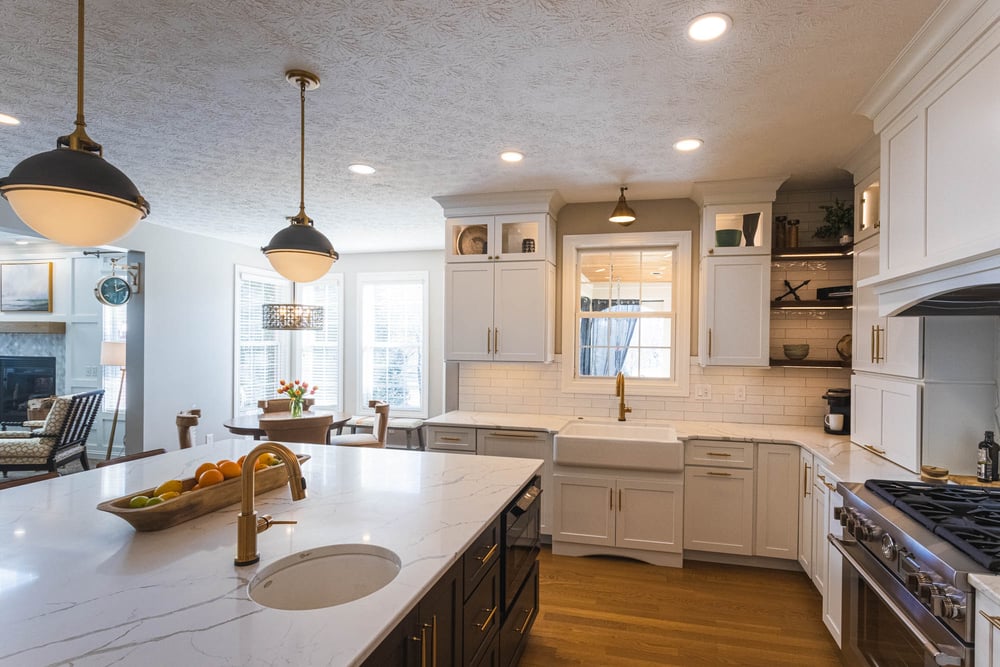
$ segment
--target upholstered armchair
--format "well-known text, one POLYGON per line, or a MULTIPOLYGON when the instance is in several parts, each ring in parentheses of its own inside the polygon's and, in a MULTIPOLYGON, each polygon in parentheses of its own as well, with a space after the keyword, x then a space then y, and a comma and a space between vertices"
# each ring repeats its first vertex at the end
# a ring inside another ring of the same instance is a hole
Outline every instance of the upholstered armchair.
POLYGON ((5 432, 0 435, 0 471, 5 477, 10 470, 45 470, 56 473, 56 468, 75 458, 79 458, 83 469, 89 469, 86 453, 86 443, 104 395, 103 389, 74 395, 57 397, 40 428, 31 431, 5 432))

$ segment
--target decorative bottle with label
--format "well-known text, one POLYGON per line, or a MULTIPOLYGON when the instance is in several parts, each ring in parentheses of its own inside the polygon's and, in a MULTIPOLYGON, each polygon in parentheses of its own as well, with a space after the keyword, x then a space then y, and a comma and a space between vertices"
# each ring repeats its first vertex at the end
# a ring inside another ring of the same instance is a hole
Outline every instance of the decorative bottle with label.
MULTIPOLYGON (((985 440, 978 444, 977 457, 977 481, 987 483, 992 481, 993 477, 994 462, 991 456, 991 451, 990 443, 985 440)), ((991 437, 993 433, 987 432, 991 437)))
POLYGON ((997 461, 1000 461, 1000 445, 994 440, 994 432, 990 431, 986 431, 984 435, 984 442, 989 448, 989 454, 992 464, 991 477, 991 481, 1000 481, 1000 466, 997 461))

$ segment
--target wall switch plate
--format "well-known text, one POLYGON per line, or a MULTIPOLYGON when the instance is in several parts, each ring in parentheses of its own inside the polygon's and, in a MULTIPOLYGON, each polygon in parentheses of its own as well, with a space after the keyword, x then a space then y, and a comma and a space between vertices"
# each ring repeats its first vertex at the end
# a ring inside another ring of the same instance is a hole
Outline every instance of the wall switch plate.
POLYGON ((734 401, 746 401, 746 387, 741 385, 734 387, 734 401))
POLYGON ((209 433, 205 435, 205 444, 208 445, 212 445, 214 442, 214 434, 210 433, 209 433))
POLYGON ((695 384, 695 400, 711 400, 712 396, 711 384, 695 384))

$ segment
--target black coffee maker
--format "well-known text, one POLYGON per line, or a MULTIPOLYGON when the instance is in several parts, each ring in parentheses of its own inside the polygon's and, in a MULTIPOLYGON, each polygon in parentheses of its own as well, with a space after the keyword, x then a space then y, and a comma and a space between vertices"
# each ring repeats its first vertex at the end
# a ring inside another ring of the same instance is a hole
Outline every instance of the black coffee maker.
POLYGON ((824 419, 824 429, 826 433, 839 435, 850 434, 851 430, 850 420, 851 404, 851 390, 847 388, 831 388, 821 397, 828 402, 828 412, 824 419))

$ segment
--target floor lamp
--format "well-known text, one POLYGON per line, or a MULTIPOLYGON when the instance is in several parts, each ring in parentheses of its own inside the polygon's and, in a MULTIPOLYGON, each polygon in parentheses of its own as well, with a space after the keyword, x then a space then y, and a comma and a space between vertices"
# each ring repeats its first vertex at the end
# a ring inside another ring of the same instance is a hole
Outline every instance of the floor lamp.
POLYGON ((121 369, 121 377, 109 440, 106 456, 106 461, 111 458, 113 444, 119 413, 126 370, 125 366, 126 362, 126 344, 123 342, 102 342, 100 363, 104 366, 119 366, 121 369))

